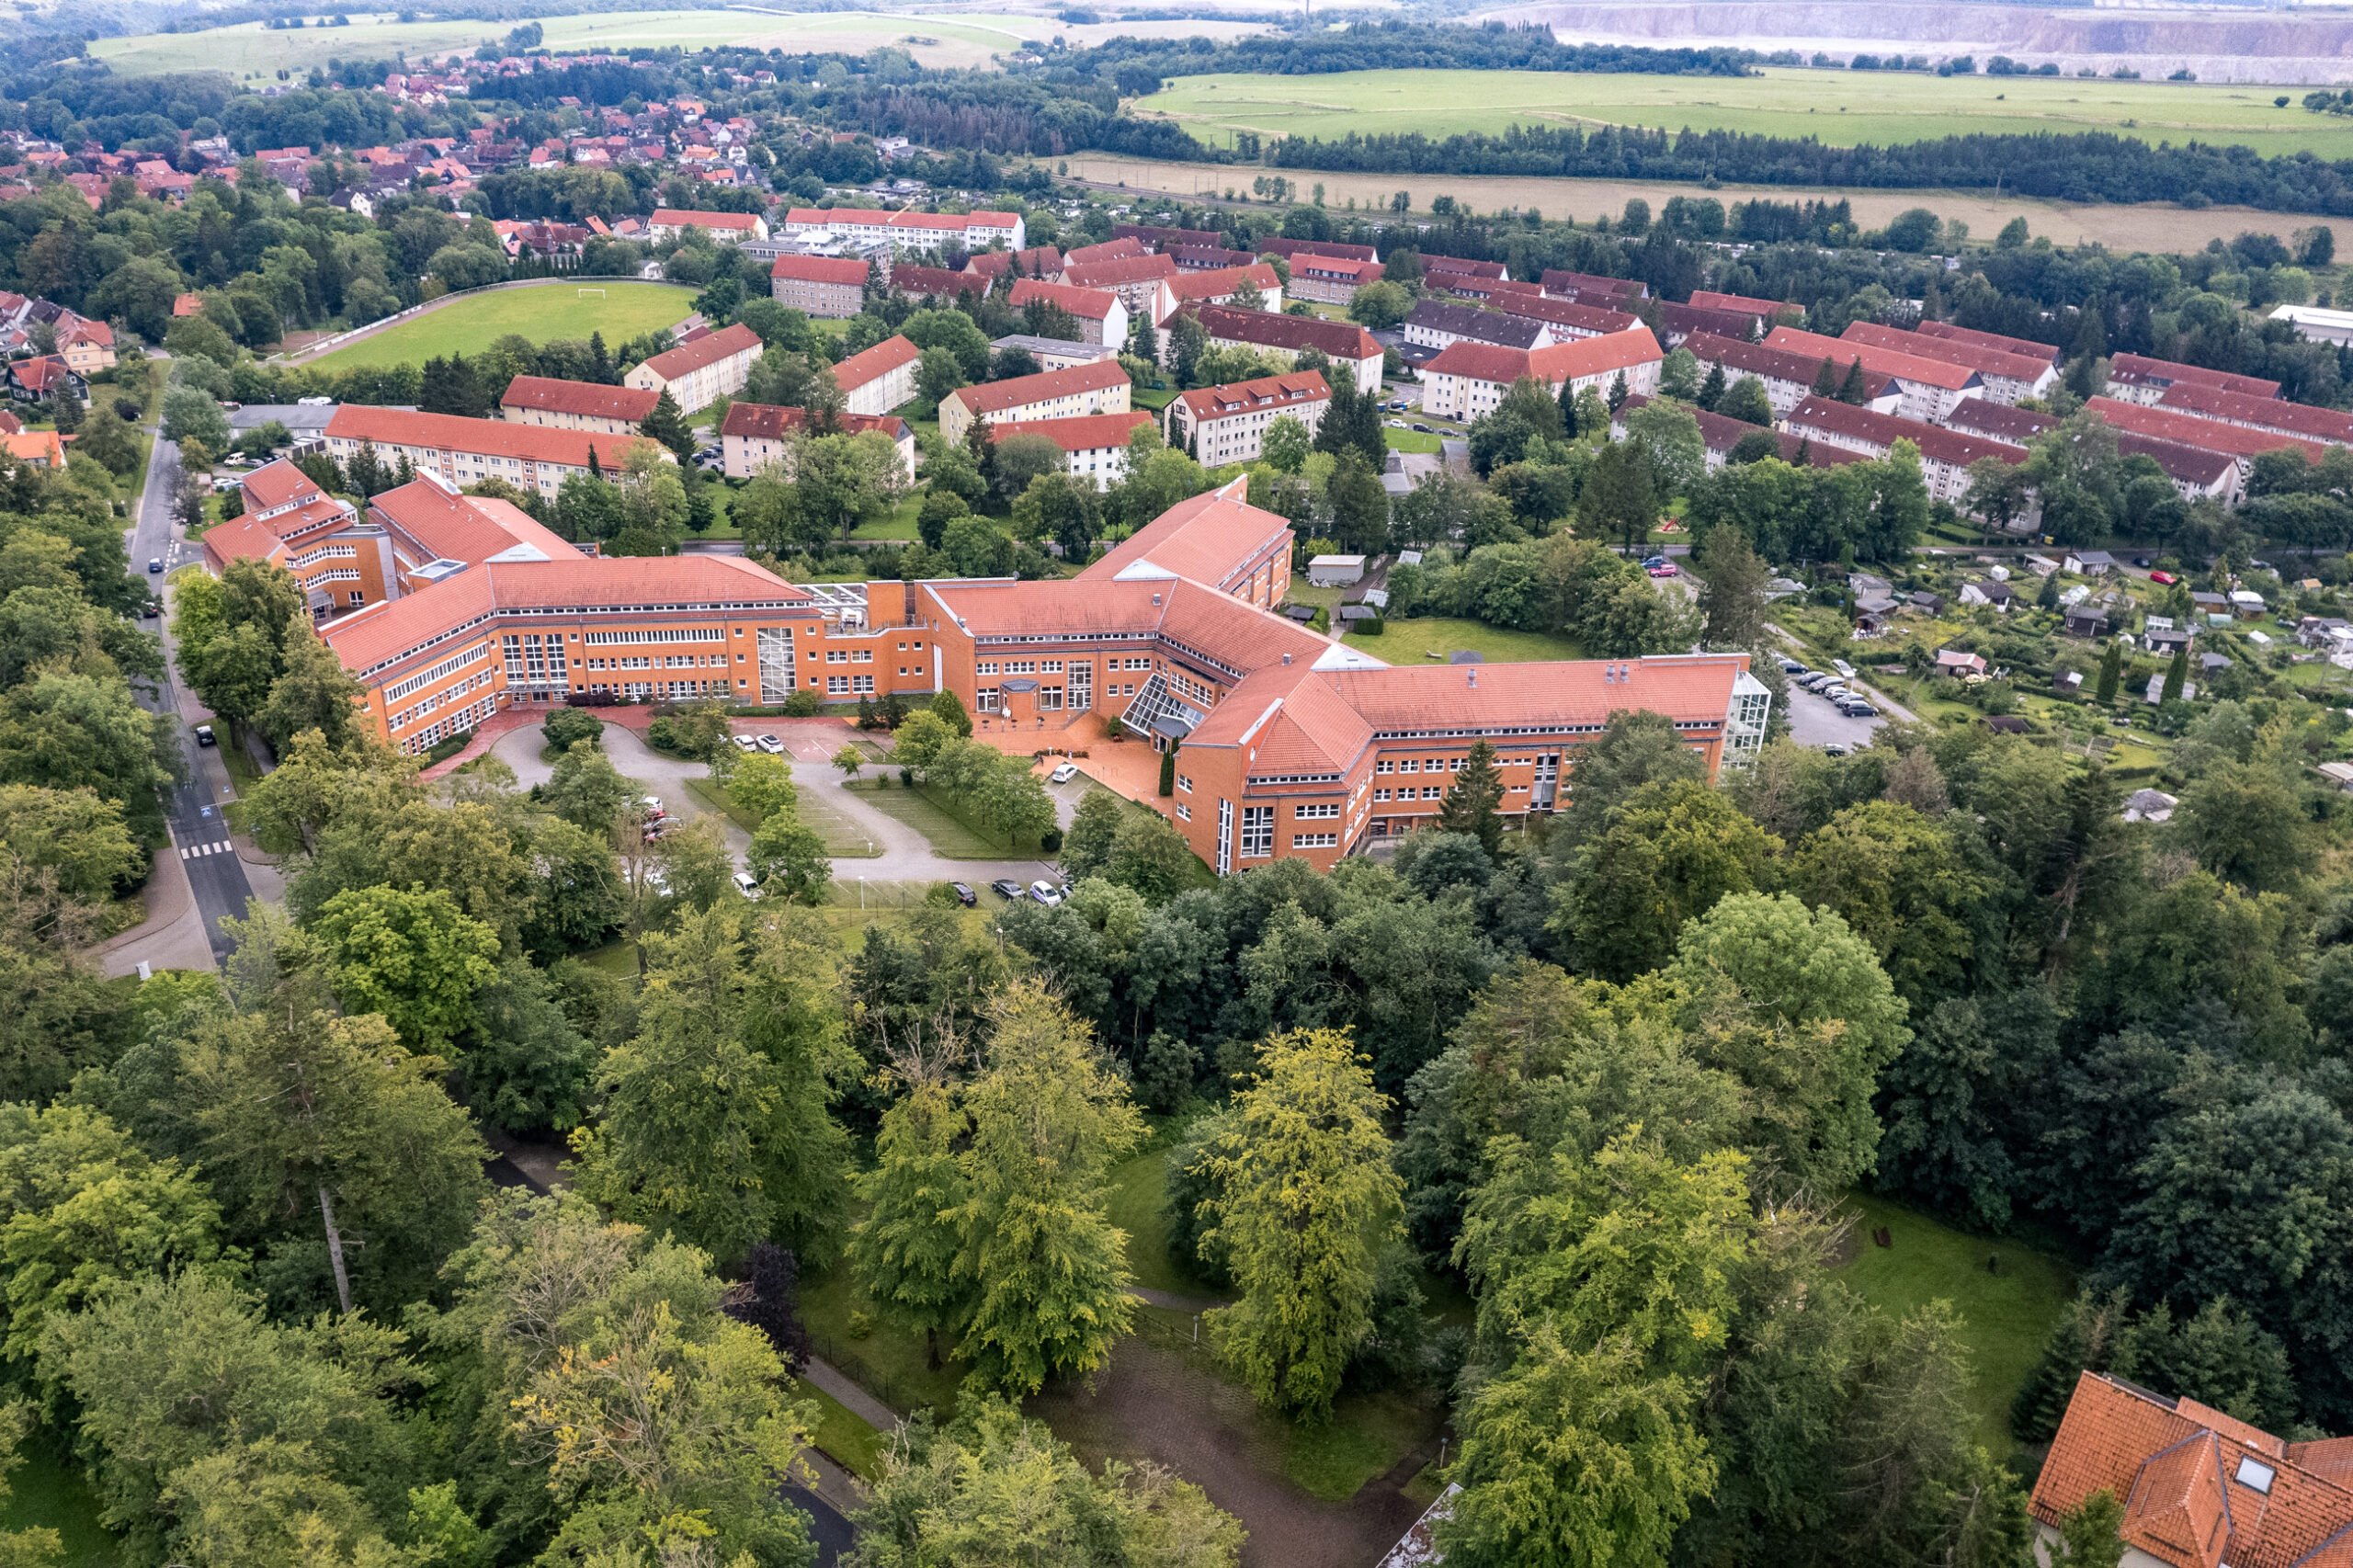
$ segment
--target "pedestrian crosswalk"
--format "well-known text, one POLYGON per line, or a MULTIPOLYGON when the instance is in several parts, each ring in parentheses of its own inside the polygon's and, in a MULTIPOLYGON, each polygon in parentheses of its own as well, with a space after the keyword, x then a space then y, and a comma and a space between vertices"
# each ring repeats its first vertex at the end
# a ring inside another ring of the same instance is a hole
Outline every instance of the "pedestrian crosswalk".
POLYGON ((181 853, 184 858, 192 858, 215 854, 232 853, 232 845, 225 840, 181 847, 181 853))

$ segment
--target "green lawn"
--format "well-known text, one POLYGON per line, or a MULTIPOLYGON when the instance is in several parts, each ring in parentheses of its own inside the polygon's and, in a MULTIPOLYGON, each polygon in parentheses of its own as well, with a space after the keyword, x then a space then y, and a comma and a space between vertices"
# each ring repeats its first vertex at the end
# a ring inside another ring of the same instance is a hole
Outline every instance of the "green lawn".
MULTIPOLYGON (((832 788, 831 778, 803 778, 797 780, 800 793, 795 814, 823 839, 830 855, 835 858, 865 858, 878 857, 881 852, 853 819, 825 799, 825 791, 832 788)), ((687 786, 702 802, 722 812, 746 833, 756 833, 759 825, 749 812, 734 803, 724 787, 708 779, 689 779, 687 786)))
POLYGON ((833 1397, 804 1379, 796 1378, 793 1382, 794 1398, 815 1403, 820 1413, 813 1437, 825 1454, 864 1480, 879 1480, 881 1470, 880 1459, 886 1437, 833 1397))
POLYGON ((1181 393, 1176 389, 1169 386, 1151 389, 1138 389, 1131 391, 1131 401, 1133 407, 1159 414, 1165 410, 1181 393))
POLYGON ((1024 858, 1039 850, 1034 839, 1017 845, 977 824, 928 789, 906 789, 893 778, 889 788, 881 788, 876 779, 860 779, 855 786, 864 802, 921 833, 938 854, 950 859, 997 860, 1024 858))
POLYGON ((1284 137, 1419 132, 1436 139, 1461 132, 1612 124, 1816 138, 1834 145, 1904 143, 1950 135, 2107 131, 2153 142, 2197 140, 2251 145, 2270 155, 2310 150, 2330 158, 2353 154, 2353 119, 2303 111, 2300 92, 2270 86, 1975 75, 1940 78, 1926 74, 1768 68, 1740 78, 1496 71, 1370 71, 1308 76, 1224 74, 1182 77, 1134 106, 1138 114, 1172 118, 1200 137, 1237 129, 1284 137), (2285 91, 2291 101, 2283 108, 2271 101, 2285 91))
POLYGON ((1858 1191, 1847 1199, 1858 1214, 1859 1254, 1842 1275, 1859 1292, 1884 1312, 1901 1315, 1939 1298, 1950 1302, 1964 1321, 1963 1338, 1972 1356, 1977 1381, 1971 1402, 1977 1412, 1980 1439, 1993 1454, 2006 1455, 2015 1447, 2006 1423, 2010 1402, 2038 1360, 2044 1340, 2075 1288, 2073 1271, 2062 1261, 2015 1241, 1988 1238, 1960 1232, 1924 1215, 1858 1191), (1870 1234, 1879 1226, 1889 1230, 1893 1246, 1879 1248, 1870 1234), (1998 1272, 1988 1272, 1988 1258, 1997 1260, 1998 1272))
POLYGON ((61 1562, 64 1568, 111 1568, 120 1561, 115 1540, 100 1523, 100 1501, 77 1465, 37 1441, 28 1443, 22 1451, 22 1464, 7 1475, 13 1494, 0 1504, 0 1532, 43 1527, 58 1530, 64 1549, 61 1562))
POLYGON ((690 315, 696 290, 688 285, 622 280, 583 280, 566 278, 525 289, 511 289, 473 295, 338 349, 313 363, 324 369, 422 362, 436 357, 477 352, 498 336, 514 334, 539 344, 559 339, 582 338, 599 331, 609 347, 674 324, 690 315), (582 288, 605 290, 602 299, 579 294, 582 288))
POLYGON ((1425 434, 1407 429, 1384 427, 1383 433, 1385 444, 1389 449, 1414 453, 1438 454, 1442 452, 1443 437, 1436 433, 1425 434))
POLYGON ((1111 1221, 1128 1234, 1127 1259, 1139 1285, 1176 1295, 1203 1297, 1221 1293, 1193 1277, 1169 1252, 1170 1227, 1165 1207, 1170 1151, 1165 1148, 1130 1159, 1116 1169, 1108 1210, 1111 1221))
POLYGON ((801 1317, 813 1335, 817 1355, 894 1410, 907 1415, 927 1405, 946 1416, 953 1414, 964 1369, 950 1359, 936 1371, 927 1367, 924 1338, 883 1324, 847 1264, 838 1264, 816 1280, 801 1280, 801 1317), (854 1336, 853 1313, 863 1313, 870 1323, 862 1336, 854 1336))
POLYGON ((1348 643, 1392 665, 1442 663, 1451 651, 1477 651, 1490 663, 1545 662, 1583 658, 1583 650, 1574 640, 1543 633, 1506 631, 1466 619, 1417 618, 1390 620, 1382 636, 1348 638, 1348 643))
POLYGON ((917 519, 924 497, 920 490, 909 494, 893 512, 885 517, 859 526, 851 533, 852 540, 910 541, 918 539, 917 519))

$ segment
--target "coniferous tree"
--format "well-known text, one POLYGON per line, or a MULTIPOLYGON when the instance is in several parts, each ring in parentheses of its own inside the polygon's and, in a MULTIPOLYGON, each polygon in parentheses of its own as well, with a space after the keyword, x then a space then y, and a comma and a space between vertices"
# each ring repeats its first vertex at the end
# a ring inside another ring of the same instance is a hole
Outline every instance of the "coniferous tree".
POLYGON ((1442 831, 1475 835, 1491 857, 1499 853, 1504 825, 1500 811, 1506 793, 1493 744, 1482 739, 1472 745, 1461 769, 1455 775, 1441 803, 1437 824, 1442 831))
POLYGON ((682 462, 691 459, 696 446, 695 437, 675 398, 665 385, 661 392, 654 407, 641 424, 640 434, 656 440, 678 457, 682 462))
POLYGON ((969 1308, 970 1283, 955 1275, 961 1233, 955 1219, 969 1199, 968 1183, 954 1149, 967 1124, 948 1087, 937 1081, 918 1081, 883 1114, 873 1170, 859 1180, 859 1193, 870 1206, 849 1243, 849 1261, 883 1315, 904 1329, 925 1335, 929 1366, 941 1366, 940 1332, 955 1336, 969 1308))
POLYGON ((1838 396, 1839 380, 1833 359, 1826 358, 1821 363, 1812 388, 1813 395, 1831 398, 1838 396))
POLYGON ((614 367, 610 353, 599 330, 594 330, 589 340, 590 365, 593 380, 600 384, 613 384, 615 381, 614 367))
POLYGON ((1624 371, 1620 369, 1613 380, 1608 392, 1608 402, 1610 411, 1614 414, 1621 408, 1630 393, 1624 371))
POLYGON ((2112 703, 2116 697, 2120 680, 2122 663, 2122 645, 2120 640, 2110 642, 2103 655, 2098 673, 2096 692, 2097 700, 2103 705, 2112 703))
POLYGON ((1859 406, 1868 401, 1865 373, 1859 357, 1851 363, 1840 386, 1838 395, 1839 401, 1859 406))
POLYGON ((2186 646, 2177 648, 2168 665, 2161 689, 2160 703, 2181 700, 2185 690, 2188 665, 2186 646))

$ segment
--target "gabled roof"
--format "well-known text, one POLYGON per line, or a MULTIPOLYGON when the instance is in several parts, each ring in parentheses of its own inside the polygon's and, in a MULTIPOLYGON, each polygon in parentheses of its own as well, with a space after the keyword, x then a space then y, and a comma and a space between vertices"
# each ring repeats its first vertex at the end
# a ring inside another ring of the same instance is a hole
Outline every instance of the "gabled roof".
POLYGON ((1794 433, 1803 426, 1856 438, 1883 449, 1899 440, 1911 440, 1924 460, 1962 468, 1983 458, 1994 457, 2014 465, 2028 460, 2026 449, 2006 443, 1852 405, 1829 398, 1810 395, 1792 410, 1785 424, 1794 433))
POLYGON ((1220 586, 1291 527, 1283 517, 1248 505, 1245 481, 1235 481, 1175 505, 1078 574, 1078 581, 1113 579, 1131 564, 1149 560, 1154 566, 1215 587, 1220 586))
POLYGON ((1647 327, 1638 325, 1626 331, 1577 339, 1530 351, 1465 340, 1450 344, 1425 368, 1423 375, 1449 374, 1495 384, 1508 384, 1529 375, 1552 383, 1599 375, 1661 359, 1664 355, 1647 327))
POLYGON ((1178 398, 1194 420, 1221 418, 1245 412, 1279 405, 1303 404, 1330 398, 1330 389, 1320 370, 1309 369, 1203 388, 1184 393, 1178 398))
POLYGON ((2053 368, 2047 359, 1894 328, 1859 320, 1849 324, 1841 335, 1841 341, 1858 343, 1975 369, 1982 374, 2025 382, 2029 386, 2040 385, 2053 376, 2053 368))
MULTIPOLYGON (((1776 379, 1811 388, 1817 381, 1825 360, 1821 357, 1707 333, 1694 333, 1683 344, 1702 364, 1722 363, 1729 374, 1735 371, 1770 379, 1776 379)), ((1865 367, 1863 391, 1869 398, 1882 395, 1891 384, 1890 377, 1865 367)), ((1834 379, 1843 381, 1844 366, 1834 363, 1834 379)))
POLYGON ((749 231, 760 221, 756 214, 660 208, 648 222, 653 226, 694 226, 708 230, 749 231))
POLYGON ((837 363, 834 368, 837 386, 845 392, 865 385, 920 358, 921 351, 904 335, 894 335, 871 347, 837 363))
POLYGON ((248 513, 270 510, 294 502, 305 496, 323 494, 315 482, 290 460, 278 458, 244 476, 240 482, 248 513))
POLYGON ((370 498, 369 516, 415 542, 428 558, 479 563, 501 561, 567 561, 580 558, 581 551, 508 502, 460 494, 435 479, 422 478, 370 498))
POLYGON ((2192 382, 2177 381, 2163 393, 2158 407, 2302 436, 2336 445, 2353 444, 2353 416, 2338 411, 2275 398, 2261 398, 2192 382))
POLYGON ((1694 308, 1744 313, 1769 319, 1783 309, 1793 309, 1803 314, 1802 307, 1781 301, 1705 290, 1694 290, 1688 303, 1694 308))
POLYGON ((1486 311, 1472 306, 1425 299, 1417 302, 1403 325, 1521 350, 1529 349, 1547 335, 1547 323, 1531 315, 1486 311))
POLYGON ((1136 430, 1154 423, 1151 414, 1141 409, 1122 413, 1093 415, 1034 421, 1013 421, 988 425, 989 440, 999 441, 1021 435, 1040 436, 1051 440, 1067 452, 1126 448, 1136 430))
POLYGON ((2056 366, 2062 357, 2061 350, 2052 346, 1925 318, 1916 328, 1920 333, 1958 342, 1970 343, 2044 360, 2056 366))
POLYGON ((658 391, 531 376, 517 376, 510 381, 501 400, 501 408, 528 408, 578 416, 620 419, 637 426, 654 411, 659 400, 658 391))
MULTIPOLYGON (((802 427, 807 419, 805 409, 737 402, 732 403, 720 429, 721 436, 752 439, 782 439, 802 427)), ((870 431, 881 432, 894 441, 904 439, 910 432, 906 421, 895 415, 866 415, 844 412, 837 416, 842 432, 854 435, 870 431)))
POLYGON ((1171 296, 1176 302, 1204 301, 1228 298, 1248 284, 1267 296, 1280 290, 1280 278, 1269 263, 1255 264, 1179 274, 1166 280, 1171 296))
POLYGON ((759 354, 764 347, 761 338, 748 326, 738 322, 644 361, 642 365, 666 381, 685 377, 699 369, 741 353, 759 354))
POLYGON ((1128 375, 1115 361, 1104 360, 958 390, 949 395, 970 414, 981 415, 1091 391, 1103 391, 1128 383, 1128 375))
POLYGON ((969 228, 1012 230, 1020 221, 1017 214, 984 210, 965 214, 942 214, 906 210, 794 208, 788 210, 785 225, 795 230, 847 225, 937 232, 962 232, 969 228))
POLYGON ((1279 348, 1292 352, 1315 347, 1334 359, 1355 362, 1383 358, 1383 347, 1360 326, 1350 323, 1202 304, 1190 307, 1190 312, 1214 338, 1279 348))
POLYGON ((1625 331, 1643 324, 1630 312, 1555 299, 1538 293, 1529 294, 1514 291, 1498 293, 1492 297, 1495 310, 1506 315, 1524 317, 1594 335, 1625 331))
POLYGON ((1880 371, 1907 382, 1957 392, 1983 383, 1978 372, 1968 368, 1863 343, 1836 338, 1787 326, 1776 326, 1765 338, 1766 346, 1831 359, 1843 366, 1859 358, 1867 370, 1880 371))
POLYGON ((869 276, 870 263, 862 258, 784 255, 777 256, 771 267, 771 278, 823 284, 863 286, 869 276))
POLYGON ((1065 253, 1063 258, 1065 266, 1081 266, 1142 256, 1148 253, 1144 244, 1135 237, 1120 237, 1108 242, 1079 247, 1065 253))
POLYGON ((1165 255, 1142 255, 1114 257, 1100 261, 1074 262, 1066 257, 1063 272, 1063 282, 1076 287, 1111 289, 1124 284, 1175 278, 1179 274, 1174 258, 1165 255))
POLYGON ((2131 354, 2116 354, 2110 360, 2109 380, 2124 384, 2165 387, 2184 381, 2260 398, 2279 398, 2281 387, 2278 381, 2209 369, 2201 367, 2131 354))
POLYGON ((1457 274, 1499 280, 1507 277, 1506 269, 1503 264, 1490 261, 1471 260, 1438 255, 1424 255, 1421 259, 1425 274, 1457 274))
POLYGON ((2130 403, 2102 395, 2088 400, 2086 406, 2097 411, 2116 428, 2248 459, 2268 450, 2289 448, 2300 450, 2313 462, 2321 461, 2328 449, 2322 443, 2281 433, 2259 430, 2182 413, 2177 410, 2130 403))
POLYGON ((586 469, 592 449, 604 468, 620 469, 633 446, 647 437, 590 432, 559 427, 342 403, 325 426, 326 437, 377 444, 497 455, 586 469))
POLYGON ((1014 309, 1020 309, 1035 299, 1057 305, 1077 318, 1100 322, 1108 318, 1115 308, 1122 308, 1118 294, 1109 291, 1048 282, 1029 278, 1020 278, 1014 284, 1009 302, 1014 309))

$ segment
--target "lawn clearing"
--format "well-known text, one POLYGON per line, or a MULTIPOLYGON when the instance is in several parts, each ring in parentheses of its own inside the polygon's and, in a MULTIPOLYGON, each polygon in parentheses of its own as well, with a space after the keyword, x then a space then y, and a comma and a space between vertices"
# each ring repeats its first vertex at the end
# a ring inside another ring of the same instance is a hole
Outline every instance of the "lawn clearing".
POLYGON ((938 1370, 928 1368, 924 1337, 884 1324, 846 1262, 840 1263, 818 1278, 801 1280, 801 1310, 817 1355, 893 1410, 908 1415, 924 1407, 935 1408, 944 1418, 953 1415, 965 1368, 946 1358, 938 1370), (852 1314, 861 1314, 865 1324, 853 1326, 852 1314))
POLYGON ((871 540, 895 541, 913 541, 918 538, 917 520, 925 496, 921 492, 911 491, 892 512, 883 517, 860 525, 852 531, 851 538, 858 540, 871 540))
POLYGON ((57 1530, 63 1541, 64 1568, 112 1568, 121 1560, 116 1540, 99 1522, 101 1504, 79 1466, 36 1439, 21 1449, 22 1463, 7 1476, 13 1494, 0 1505, 0 1532, 43 1527, 57 1530))
POLYGON ((691 314, 696 291, 689 286, 620 279, 585 282, 567 277, 519 289, 502 289, 472 295, 414 317, 372 336, 349 344, 313 363, 325 369, 414 363, 460 353, 478 353, 499 335, 518 335, 537 345, 558 339, 584 339, 599 331, 609 348, 651 332, 670 328, 691 314), (604 290, 603 296, 580 294, 581 288, 604 290))
MULTIPOLYGON (((795 814, 824 842, 828 854, 836 858, 868 858, 879 856, 881 851, 850 817, 824 799, 822 791, 831 785, 830 779, 796 779, 800 792, 795 814)), ((709 779, 688 779, 688 789, 711 808, 721 812, 746 834, 757 833, 759 824, 750 812, 735 803, 724 787, 709 779)))
POLYGON ((1978 1418, 1978 1439, 1995 1456, 2007 1455, 2016 1445, 2008 1427, 2008 1405, 2036 1363, 2047 1335, 2075 1289, 2073 1272, 2063 1261, 2014 1241, 1976 1236, 1951 1228, 1922 1214, 1859 1192, 1847 1200, 1858 1217, 1856 1258, 1840 1271, 1843 1278, 1881 1310, 1900 1316, 1939 1298, 1950 1302, 1963 1320, 1962 1338, 1972 1353, 1976 1380, 1970 1400, 1978 1418), (1878 1248, 1870 1233, 1881 1226, 1889 1230, 1893 1246, 1878 1248), (1988 1258, 1998 1260, 1999 1273, 1988 1272, 1988 1258))
POLYGON ((1351 635, 1347 643, 1392 665, 1443 663, 1449 653, 1460 650, 1479 652, 1488 663, 1545 662, 1581 659, 1586 655, 1575 640, 1544 633, 1506 631, 1467 619, 1415 618, 1388 620, 1383 635, 1369 638, 1351 635))
POLYGON ((883 789, 877 780, 861 780, 848 787, 856 789, 865 803, 921 833, 936 853, 949 859, 996 860, 1025 858, 1039 852, 1035 839, 1018 845, 978 825, 926 788, 910 789, 896 783, 883 789))
POLYGON ((1109 1220, 1128 1235, 1127 1258, 1138 1285, 1174 1295, 1201 1298, 1216 1296, 1222 1293, 1195 1278, 1169 1250, 1171 1229, 1165 1209, 1169 1151, 1165 1148, 1131 1159, 1115 1169, 1108 1210, 1109 1220))
POLYGON ((813 1402, 820 1411, 813 1436, 818 1448, 845 1468, 870 1483, 880 1479, 881 1472, 881 1456, 885 1437, 863 1419, 806 1379, 793 1379, 793 1398, 813 1402))
POLYGON ((2252 146, 2269 155, 2310 150, 2327 157, 2353 156, 2353 120, 2304 111, 2293 93, 2287 108, 2273 106, 2282 89, 2242 84, 2204 85, 2054 77, 1936 76, 1914 73, 1832 71, 1784 67, 1737 78, 1499 71, 1371 71, 1313 75, 1225 74, 1184 77, 1133 106, 1137 113, 1177 120, 1197 136, 1223 142, 1232 131, 1336 139, 1346 135, 1498 133, 1512 128, 1620 125, 1816 139, 1836 146, 1899 144, 1957 135, 2106 131, 2150 142, 2207 141, 2252 146))
POLYGON ((1385 426, 1383 433, 1385 445, 1389 450, 1436 455, 1442 452, 1443 438, 1440 435, 1385 426))

